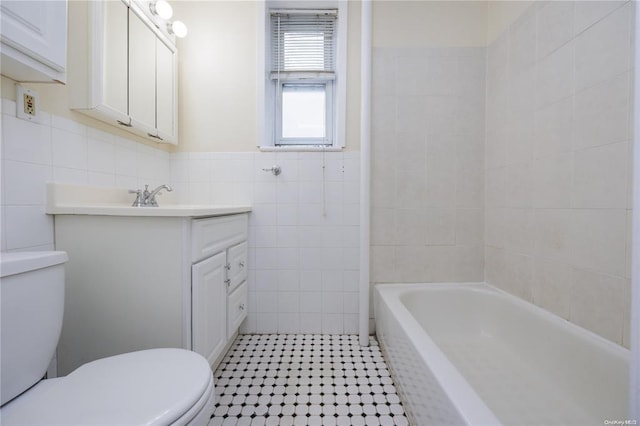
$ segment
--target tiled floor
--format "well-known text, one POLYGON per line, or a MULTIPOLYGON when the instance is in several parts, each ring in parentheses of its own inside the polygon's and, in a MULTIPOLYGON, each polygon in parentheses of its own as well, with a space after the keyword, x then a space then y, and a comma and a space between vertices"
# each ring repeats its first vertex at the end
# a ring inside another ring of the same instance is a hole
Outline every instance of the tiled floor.
POLYGON ((409 425, 388 370, 376 341, 372 339, 370 347, 360 347, 357 336, 339 335, 240 335, 215 373, 216 381, 217 405, 209 426, 230 425, 315 425, 323 426, 342 425, 409 425))

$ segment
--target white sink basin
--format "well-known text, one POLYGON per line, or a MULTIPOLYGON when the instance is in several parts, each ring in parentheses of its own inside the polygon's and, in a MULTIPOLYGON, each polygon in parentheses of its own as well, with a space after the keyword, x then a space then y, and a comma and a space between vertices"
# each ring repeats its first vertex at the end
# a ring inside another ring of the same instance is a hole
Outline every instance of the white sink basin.
POLYGON ((245 205, 186 205, 173 203, 173 197, 169 194, 163 194, 158 199, 159 207, 131 207, 135 197, 128 193, 126 189, 118 188, 102 188, 51 183, 47 187, 47 206, 46 213, 51 214, 85 215, 130 216, 165 217, 206 217, 242 213, 251 211, 251 206, 245 205))

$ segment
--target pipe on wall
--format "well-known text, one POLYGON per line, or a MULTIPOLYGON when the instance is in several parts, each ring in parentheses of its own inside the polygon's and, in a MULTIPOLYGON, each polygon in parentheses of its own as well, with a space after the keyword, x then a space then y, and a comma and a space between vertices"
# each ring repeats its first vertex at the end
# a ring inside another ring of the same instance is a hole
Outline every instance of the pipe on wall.
MULTIPOLYGON (((640 116, 638 112, 640 105, 640 42, 635 42, 635 66, 634 77, 635 81, 633 98, 635 111, 633 127, 634 131, 633 142, 633 199, 632 222, 632 270, 631 325, 631 364, 629 416, 634 420, 640 420, 640 116)), ((635 40, 640 41, 640 8, 636 3, 635 12, 635 40)))
POLYGON ((360 133, 361 137, 360 146, 361 151, 360 162, 360 227, 359 302, 359 344, 367 347, 369 343, 369 313, 370 273, 370 159, 371 155, 370 144, 371 128, 371 40, 372 36, 371 23, 372 7, 371 0, 364 0, 361 4, 361 98, 360 133))

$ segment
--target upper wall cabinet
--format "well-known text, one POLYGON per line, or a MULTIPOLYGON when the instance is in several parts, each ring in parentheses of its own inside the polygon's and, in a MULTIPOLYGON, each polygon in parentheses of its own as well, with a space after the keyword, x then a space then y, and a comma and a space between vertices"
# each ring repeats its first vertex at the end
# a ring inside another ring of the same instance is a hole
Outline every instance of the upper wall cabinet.
POLYGON ((67 0, 33 1, 13 1, 1 0, 0 5, 1 73, 6 76, 17 81, 26 82, 66 82, 67 40, 67 0))
POLYGON ((87 2, 71 2, 69 8, 70 29, 69 80, 72 108, 123 129, 158 142, 177 144, 177 50, 173 39, 163 32, 136 2, 102 0, 87 2))

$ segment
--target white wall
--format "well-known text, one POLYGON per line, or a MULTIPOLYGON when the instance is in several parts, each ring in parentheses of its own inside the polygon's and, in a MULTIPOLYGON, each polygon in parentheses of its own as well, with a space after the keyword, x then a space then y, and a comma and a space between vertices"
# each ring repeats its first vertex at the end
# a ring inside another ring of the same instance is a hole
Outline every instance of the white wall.
POLYGON ((180 201, 188 203, 249 204, 254 207, 250 216, 249 291, 249 314, 242 331, 252 333, 308 333, 353 334, 357 332, 358 293, 359 179, 359 153, 328 152, 324 153, 258 153, 175 153, 171 159, 172 185, 180 201), (278 164, 283 172, 277 177, 262 170, 278 164))
POLYGON ((575 2, 563 1, 534 4, 488 47, 486 161, 486 229, 486 280, 619 344, 629 346, 631 183, 632 44, 633 2, 575 2))
MULTIPOLYGON (((258 1, 181 1, 174 4, 174 13, 189 25, 189 36, 178 41, 179 57, 179 111, 180 143, 174 150, 181 152, 229 152, 258 151, 256 120, 258 95, 257 90, 257 52, 263 42, 262 35, 256 34, 258 1)), ((348 15, 346 151, 355 151, 359 149, 359 64, 360 2, 348 2, 348 15)))
MULTIPOLYGON (((631 21, 632 2, 554 2, 537 4, 523 12, 522 2, 374 2, 374 84, 372 277, 374 281, 482 280, 485 266, 487 280, 621 344, 628 345, 630 221, 631 21), (487 60, 486 153, 484 143, 484 64, 487 60), (484 46, 487 38, 497 37, 484 57, 484 46)), ((183 202, 254 204, 251 222, 251 310, 245 331, 276 332, 355 332, 357 323, 353 303, 357 298, 358 152, 326 153, 326 177, 322 179, 321 153, 255 153, 255 109, 252 88, 255 82, 252 2, 178 2, 175 7, 190 27, 190 36, 181 43, 181 150, 195 152, 168 154, 164 149, 66 109, 65 86, 31 85, 40 92, 44 112, 42 125, 16 119, 12 80, 2 78, 2 250, 52 249, 53 220, 44 213, 46 181, 129 187, 170 182, 183 202), (234 48, 232 57, 219 45, 241 33, 241 48, 234 48), (278 179, 259 170, 277 163, 284 168, 278 179), (329 216, 320 216, 323 181, 329 216), (231 61, 232 67, 221 68, 221 60, 231 61)), ((350 69, 359 70, 359 4, 350 2, 350 69)), ((348 105, 348 149, 357 149, 358 104, 348 105)), ((349 98, 359 99, 357 73, 349 72, 349 98)))
POLYGON ((152 185, 169 182, 170 173, 169 153, 133 141, 127 138, 114 135, 57 115, 41 112, 41 123, 37 124, 16 118, 15 102, 2 98, 2 137, 1 234, 0 239, 2 251, 48 250, 54 249, 53 218, 45 214, 46 198, 46 182, 59 182, 100 186, 117 186, 127 188, 140 188, 146 183, 152 185))
POLYGON ((487 14, 488 1, 448 1, 374 0, 372 12, 373 47, 394 47, 398 48, 453 47, 486 46, 487 14))
POLYGON ((181 1, 174 3, 174 14, 188 25, 189 32, 188 37, 178 40, 179 60, 179 144, 175 149, 182 152, 235 152, 256 150, 256 110, 257 106, 256 87, 256 1, 181 1))

